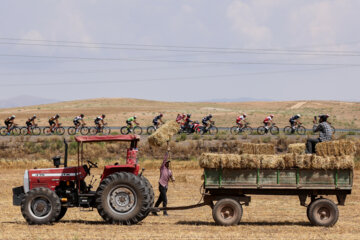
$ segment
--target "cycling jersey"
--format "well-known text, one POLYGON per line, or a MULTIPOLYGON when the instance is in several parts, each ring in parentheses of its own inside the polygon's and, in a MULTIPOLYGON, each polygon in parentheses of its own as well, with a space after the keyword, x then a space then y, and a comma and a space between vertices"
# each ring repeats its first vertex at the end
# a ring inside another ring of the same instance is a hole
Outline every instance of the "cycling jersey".
POLYGON ((135 121, 135 118, 133 117, 131 117, 127 119, 127 122, 130 122, 135 121))
POLYGON ((202 122, 206 122, 210 121, 212 117, 208 116, 204 117, 204 119, 203 117, 202 122))
POLYGON ((49 121, 53 121, 59 118, 55 116, 54 116, 50 118, 49 117, 49 121))
POLYGON ((13 119, 9 118, 7 118, 4 122, 7 127, 9 125, 12 124, 13 119))
POLYGON ((155 122, 159 121, 162 117, 163 116, 159 115, 157 116, 152 120, 155 122))
POLYGON ((73 120, 75 122, 80 122, 78 121, 82 120, 84 119, 80 116, 76 116, 73 120))
POLYGON ((185 118, 185 116, 184 115, 180 115, 176 118, 176 122, 181 123, 179 122, 185 118))
POLYGON ((95 118, 94 122, 97 124, 104 119, 100 116, 96 117, 98 118, 95 118))
POLYGON ((295 115, 296 116, 291 117, 289 121, 294 121, 300 118, 299 116, 295 115))
POLYGON ((29 118, 26 122, 26 123, 30 123, 35 120, 35 117, 31 117, 33 118, 29 118))
POLYGON ((238 123, 243 120, 245 120, 245 118, 242 114, 241 116, 237 116, 239 117, 236 119, 237 124, 238 123))
POLYGON ((265 118, 264 122, 268 122, 272 120, 273 119, 269 116, 265 118))

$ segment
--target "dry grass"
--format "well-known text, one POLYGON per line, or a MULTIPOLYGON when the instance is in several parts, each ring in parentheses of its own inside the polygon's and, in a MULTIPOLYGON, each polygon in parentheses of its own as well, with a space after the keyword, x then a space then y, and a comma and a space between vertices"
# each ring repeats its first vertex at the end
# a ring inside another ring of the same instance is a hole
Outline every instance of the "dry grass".
MULTIPOLYGON (((309 223, 306 216, 306 208, 300 206, 297 196, 252 196, 252 201, 248 207, 243 206, 244 212, 241 222, 238 226, 226 227, 216 226, 212 218, 211 209, 206 207, 182 211, 169 211, 170 217, 160 217, 149 216, 142 223, 132 226, 121 226, 105 224, 96 211, 90 212, 83 212, 78 209, 70 209, 62 221, 53 225, 37 226, 31 226, 27 225, 21 214, 19 207, 12 206, 12 195, 11 188, 22 184, 22 180, 24 169, 0 169, 0 190, 2 194, 0 201, 0 239, 27 239, 31 240, 44 239, 170 239, 297 239, 359 239, 360 233, 359 223, 360 219, 358 212, 360 208, 360 171, 355 172, 354 186, 352 194, 346 199, 346 206, 339 206, 340 216, 338 223, 332 228, 313 227, 309 223)), ((169 206, 180 206, 198 203, 200 198, 199 188, 202 183, 201 176, 203 172, 199 169, 182 169, 176 167, 177 162, 173 162, 174 174, 179 181, 169 185, 168 196, 169 206)), ((155 189, 156 198, 158 196, 157 185, 159 170, 155 169, 144 172, 155 189)), ((97 178, 101 173, 101 169, 96 169, 93 173, 97 178)), ((326 197, 335 201, 335 197, 326 197)))

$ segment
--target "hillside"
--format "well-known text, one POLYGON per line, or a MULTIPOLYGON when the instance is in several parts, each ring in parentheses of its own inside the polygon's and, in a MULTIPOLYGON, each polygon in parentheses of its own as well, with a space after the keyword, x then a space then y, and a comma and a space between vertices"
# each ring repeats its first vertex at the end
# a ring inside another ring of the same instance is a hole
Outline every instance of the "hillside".
POLYGON ((104 98, 62 102, 50 104, 4 109, 0 109, 1 126, 4 119, 12 114, 16 115, 16 122, 23 126, 26 118, 35 114, 39 117, 39 125, 47 125, 47 119, 51 116, 57 113, 61 115, 61 121, 65 126, 72 125, 72 118, 78 114, 84 113, 88 125, 93 125, 93 119, 98 115, 103 113, 106 114, 106 120, 110 126, 117 126, 124 125, 127 118, 134 115, 137 116, 141 125, 150 125, 153 117, 160 112, 164 113, 165 120, 174 119, 178 113, 191 113, 194 120, 199 120, 208 113, 212 113, 217 126, 230 126, 234 125, 236 116, 243 112, 248 113, 248 120, 254 128, 261 125, 264 118, 271 113, 275 115, 274 121, 281 127, 288 125, 288 118, 294 114, 300 113, 303 117, 302 121, 306 127, 311 127, 313 116, 322 113, 327 113, 331 116, 329 120, 337 128, 360 128, 360 123, 356 120, 360 119, 360 102, 318 101, 293 101, 271 102, 223 102, 219 103, 213 102, 164 102, 136 99, 114 98, 104 98))

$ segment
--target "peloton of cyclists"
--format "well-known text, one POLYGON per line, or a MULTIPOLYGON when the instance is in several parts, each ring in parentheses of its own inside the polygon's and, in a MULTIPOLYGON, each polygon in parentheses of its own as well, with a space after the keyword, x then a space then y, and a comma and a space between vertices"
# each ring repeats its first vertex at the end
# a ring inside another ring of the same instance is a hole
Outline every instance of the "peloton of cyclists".
POLYGON ((54 116, 49 118, 50 131, 53 132, 53 128, 56 126, 57 128, 59 125, 59 118, 60 118, 59 114, 57 114, 54 116))
POLYGON ((272 113, 271 115, 265 118, 263 122, 264 124, 265 129, 268 130, 269 127, 273 121, 274 116, 272 113))
POLYGON ((80 115, 75 117, 73 120, 74 125, 76 129, 76 131, 81 124, 84 126, 85 125, 84 118, 84 114, 80 114, 80 115))
POLYGON ((105 125, 104 120, 104 119, 106 116, 107 115, 103 114, 99 116, 94 119, 94 121, 95 125, 98 130, 102 128, 101 127, 105 125))
POLYGON ((293 116, 289 119, 289 123, 291 124, 291 133, 294 133, 295 131, 295 126, 298 126, 296 125, 301 124, 300 120, 301 116, 300 114, 297 114, 293 116))
POLYGON ((127 127, 130 129, 134 128, 133 127, 133 121, 136 125, 140 125, 136 120, 136 118, 138 117, 134 116, 129 118, 126 120, 127 127))
POLYGON ((36 115, 34 115, 30 118, 28 118, 28 119, 25 123, 27 127, 27 133, 30 134, 31 132, 30 130, 32 126, 36 126, 35 119, 36 119, 36 115))
POLYGON ((209 121, 210 122, 211 122, 212 116, 212 114, 210 114, 206 116, 202 119, 202 123, 205 129, 207 129, 210 125, 209 121))
POLYGON ((10 132, 10 128, 15 125, 14 121, 16 117, 17 116, 13 115, 11 116, 7 118, 6 118, 4 122, 7 128, 8 134, 9 136, 10 132))
POLYGON ((236 120, 236 123, 240 129, 245 125, 242 123, 246 123, 246 119, 244 119, 248 116, 246 115, 248 114, 244 113, 243 114, 238 116, 236 120))
POLYGON ((160 114, 156 116, 153 120, 153 124, 156 130, 159 126, 161 124, 159 123, 164 124, 164 122, 162 120, 163 115, 161 112, 160 114))

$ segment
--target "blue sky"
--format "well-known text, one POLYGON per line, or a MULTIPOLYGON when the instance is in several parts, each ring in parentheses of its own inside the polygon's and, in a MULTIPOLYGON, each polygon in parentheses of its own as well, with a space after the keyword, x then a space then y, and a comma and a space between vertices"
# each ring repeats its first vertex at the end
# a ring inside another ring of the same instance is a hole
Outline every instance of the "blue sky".
POLYGON ((107 97, 129 97, 173 101, 196 101, 208 99, 241 98, 245 97, 263 99, 286 100, 314 99, 359 101, 360 39, 359 16, 360 1, 340 0, 281 0, 231 1, 197 0, 182 1, 90 0, 65 1, 39 0, 25 1, 4 1, 0 10, 0 80, 2 92, 0 99, 24 94, 53 99, 66 100, 107 97))

